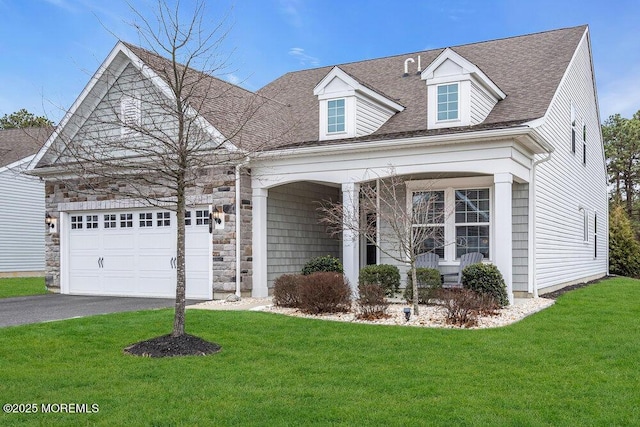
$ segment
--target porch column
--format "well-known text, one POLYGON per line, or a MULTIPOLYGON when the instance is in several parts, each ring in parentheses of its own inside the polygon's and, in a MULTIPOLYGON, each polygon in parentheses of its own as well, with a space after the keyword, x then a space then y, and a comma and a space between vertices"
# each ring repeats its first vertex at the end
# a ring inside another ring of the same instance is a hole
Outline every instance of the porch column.
POLYGON ((502 274, 506 284, 509 303, 513 304, 512 266, 513 262, 512 239, 512 190, 513 176, 509 173, 499 173, 494 175, 495 201, 495 224, 494 228, 495 242, 494 246, 495 264, 502 274))
POLYGON ((252 194, 252 268, 253 272, 252 279, 252 297, 268 297, 267 267, 267 203, 268 189, 254 188, 252 194))
POLYGON ((357 232, 359 221, 359 183, 348 182, 342 184, 343 221, 343 261, 344 273, 350 284, 354 294, 357 294, 359 267, 359 233, 357 232))

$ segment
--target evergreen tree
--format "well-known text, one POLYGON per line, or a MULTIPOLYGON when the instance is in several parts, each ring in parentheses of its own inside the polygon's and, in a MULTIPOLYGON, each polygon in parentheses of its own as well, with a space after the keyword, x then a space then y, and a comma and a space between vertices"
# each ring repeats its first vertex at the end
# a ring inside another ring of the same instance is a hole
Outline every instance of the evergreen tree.
POLYGON ((609 222, 609 251, 610 273, 624 276, 640 278, 640 245, 637 241, 630 221, 623 206, 619 205, 615 205, 610 209, 609 222))

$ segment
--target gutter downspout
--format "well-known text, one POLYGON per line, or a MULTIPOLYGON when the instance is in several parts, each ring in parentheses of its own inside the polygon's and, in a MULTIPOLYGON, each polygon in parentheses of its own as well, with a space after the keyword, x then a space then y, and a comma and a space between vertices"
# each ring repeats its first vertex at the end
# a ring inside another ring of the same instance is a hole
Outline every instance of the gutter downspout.
POLYGON ((537 166, 551 159, 551 155, 554 151, 554 147, 550 147, 547 157, 539 159, 533 163, 531 174, 530 187, 530 206, 529 210, 530 214, 529 231, 531 238, 531 247, 529 253, 529 266, 530 264, 529 272, 531 280, 530 281, 532 288, 533 297, 538 298, 538 291, 536 277, 536 252, 535 254, 536 246, 536 235, 535 231, 536 215, 536 202, 535 198, 536 192, 536 170, 537 166))
POLYGON ((235 235, 236 239, 235 258, 236 263, 235 268, 236 272, 235 279, 235 295, 241 298, 241 190, 240 188, 241 168, 245 166, 250 162, 250 158, 247 156, 244 160, 235 166, 235 211, 236 215, 235 220, 235 235))

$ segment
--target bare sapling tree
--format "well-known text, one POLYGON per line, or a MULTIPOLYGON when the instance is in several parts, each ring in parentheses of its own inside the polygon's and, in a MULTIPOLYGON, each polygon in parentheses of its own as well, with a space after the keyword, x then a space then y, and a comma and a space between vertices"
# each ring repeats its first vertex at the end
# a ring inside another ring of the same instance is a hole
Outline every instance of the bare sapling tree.
MULTIPOLYGON (((412 193, 412 200, 407 200, 407 191, 405 180, 392 171, 389 177, 365 183, 360 186, 359 197, 359 212, 345 208, 345 202, 323 201, 319 207, 320 223, 325 225, 329 233, 335 237, 346 229, 374 244, 380 251, 395 261, 408 264, 411 272, 413 296, 413 308, 415 315, 419 314, 419 300, 416 262, 418 254, 444 246, 444 237, 441 227, 432 225, 444 223, 444 205, 436 192, 424 191, 412 193)), ((354 206, 350 200, 349 206, 354 206)))
POLYGON ((124 48, 133 54, 134 61, 119 53, 93 77, 93 90, 59 131, 55 164, 65 166, 69 176, 63 183, 81 193, 102 194, 105 199, 131 199, 140 204, 162 208, 176 212, 176 294, 174 323, 171 335, 177 337, 185 335, 185 309, 186 287, 185 260, 185 211, 190 195, 207 193, 196 189, 206 187, 209 172, 235 166, 275 138, 285 138, 281 122, 283 106, 213 76, 223 76, 229 73, 228 55, 223 48, 229 30, 225 16, 215 25, 205 11, 205 1, 190 2, 188 11, 179 3, 173 8, 163 1, 158 1, 156 15, 148 18, 132 8, 137 20, 135 25, 145 49, 125 43, 124 48))

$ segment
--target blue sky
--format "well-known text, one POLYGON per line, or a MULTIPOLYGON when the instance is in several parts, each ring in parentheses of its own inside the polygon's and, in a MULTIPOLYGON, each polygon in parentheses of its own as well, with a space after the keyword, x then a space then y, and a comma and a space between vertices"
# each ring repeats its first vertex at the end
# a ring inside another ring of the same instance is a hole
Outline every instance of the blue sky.
MULTIPOLYGON (((615 112, 629 117, 640 108, 640 0, 595 1, 581 0, 492 0, 415 0, 406 2, 369 0, 208 0, 206 18, 218 23, 222 15, 230 13, 231 30, 223 49, 233 53, 226 78, 254 90, 289 71, 457 45, 586 24, 590 27, 602 121, 615 112)), ((0 116, 25 108, 38 115, 45 115, 57 122, 72 104, 119 38, 137 44, 141 42, 131 26, 134 16, 124 0, 0 0, 0 116)), ((145 15, 155 8, 155 0, 131 0, 132 5, 145 15)))

